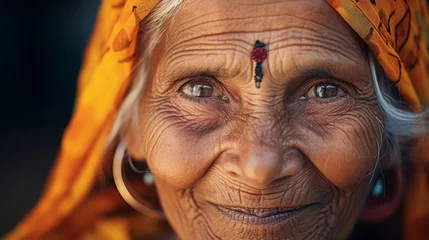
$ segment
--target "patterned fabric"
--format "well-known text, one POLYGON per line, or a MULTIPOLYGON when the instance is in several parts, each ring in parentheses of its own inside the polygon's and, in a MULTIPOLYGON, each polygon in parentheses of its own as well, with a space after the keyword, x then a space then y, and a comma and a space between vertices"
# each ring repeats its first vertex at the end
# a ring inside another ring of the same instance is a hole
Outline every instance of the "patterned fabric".
POLYGON ((333 7, 367 44, 381 65, 388 78, 393 81, 403 97, 415 110, 421 110, 420 103, 427 105, 429 102, 429 83, 427 73, 427 61, 428 59, 426 41, 426 32, 428 28, 429 21, 428 17, 427 6, 424 0, 353 0, 326 0, 333 7))
MULTIPOLYGON (((79 79, 75 112, 64 135, 60 152, 42 197, 30 214, 8 235, 6 239, 31 239, 42 238, 47 239, 46 235, 61 227, 76 232, 78 223, 68 220, 70 215, 83 210, 103 203, 100 199, 88 197, 96 182, 98 171, 105 157, 105 140, 126 91, 130 83, 132 68, 136 61, 136 43, 139 23, 160 0, 103 0, 93 35, 88 45, 79 79)), ((399 90, 404 99, 416 112, 429 105, 428 53, 426 44, 429 20, 426 0, 325 0, 333 7, 367 44, 381 65, 386 74, 399 90)), ((428 150, 429 142, 419 141, 412 163, 415 168, 411 177, 407 194, 404 215, 404 228, 407 239, 420 239, 425 234, 429 234, 429 155, 428 150)), ((115 239, 130 239, 127 222, 120 219, 104 221, 98 218, 96 231, 82 235, 84 239, 95 239, 115 236, 115 239), (106 231, 112 231, 107 236, 106 231)), ((118 199, 117 193, 110 193, 109 199, 118 199)), ((104 208, 114 209, 116 205, 111 204, 112 200, 104 208)), ((101 215, 100 210, 95 212, 101 215)))
MULTIPOLYGON (((426 0, 326 0, 334 8, 365 42, 379 62, 388 78, 395 84, 404 100, 416 111, 429 106, 429 80, 428 76, 429 64, 427 41, 429 30, 429 14, 426 0)), ((429 139, 422 139, 415 143, 415 156, 410 160, 413 170, 409 180, 409 188, 405 198, 404 223, 404 228, 406 239, 429 239, 429 139)))

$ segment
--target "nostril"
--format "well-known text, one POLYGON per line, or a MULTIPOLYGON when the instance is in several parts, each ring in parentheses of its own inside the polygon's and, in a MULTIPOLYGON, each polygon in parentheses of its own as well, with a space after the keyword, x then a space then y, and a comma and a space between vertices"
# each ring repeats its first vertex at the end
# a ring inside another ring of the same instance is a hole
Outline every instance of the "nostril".
POLYGON ((230 171, 227 172, 227 173, 230 177, 235 178, 239 176, 237 173, 230 171))
POLYGON ((232 178, 236 178, 240 176, 239 158, 238 154, 231 152, 224 152, 219 158, 216 163, 223 170, 222 172, 227 175, 227 176, 232 178))
POLYGON ((274 180, 274 181, 270 184, 275 185, 279 184, 283 182, 288 178, 291 176, 283 176, 285 177, 278 178, 274 180))
POLYGON ((301 171, 304 166, 304 157, 302 153, 297 149, 289 149, 284 153, 283 158, 283 172, 288 175, 294 175, 301 171))
POLYGON ((277 179, 273 181, 273 184, 279 183, 285 180, 286 179, 298 174, 303 169, 304 165, 304 159, 303 155, 299 150, 295 149, 290 149, 285 152, 283 156, 283 164, 280 175, 277 179))

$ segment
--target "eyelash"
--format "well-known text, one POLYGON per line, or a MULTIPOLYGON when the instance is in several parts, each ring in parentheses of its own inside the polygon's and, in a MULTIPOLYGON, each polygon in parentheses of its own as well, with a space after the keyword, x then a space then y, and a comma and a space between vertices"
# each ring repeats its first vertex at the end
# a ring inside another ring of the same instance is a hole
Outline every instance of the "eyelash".
POLYGON ((178 90, 179 96, 191 102, 199 104, 207 104, 217 102, 225 102, 220 100, 222 99, 215 97, 194 97, 190 96, 183 92, 183 88, 189 84, 195 83, 198 82, 205 82, 208 84, 212 85, 215 92, 219 87, 216 79, 211 78, 213 77, 209 77, 203 76, 205 77, 195 77, 190 79, 180 86, 178 90))
MULTIPOLYGON (((326 81, 321 80, 311 81, 310 85, 304 88, 305 94, 300 96, 298 99, 300 101, 311 101, 317 104, 326 104, 334 102, 342 99, 348 95, 348 90, 347 92, 341 83, 337 83, 337 81, 326 81), (307 96, 310 90, 314 87, 318 85, 332 85, 338 88, 338 95, 334 97, 326 98, 321 98, 315 97, 311 98, 307 96)), ((215 92, 220 87, 216 80, 208 77, 204 77, 198 78, 192 78, 180 86, 178 90, 179 96, 193 103, 202 104, 207 104, 217 102, 226 103, 218 97, 193 97, 183 92, 183 88, 189 84, 200 82, 205 82, 209 85, 212 85, 215 92)))
POLYGON ((187 100, 194 103, 201 104, 206 104, 211 103, 217 101, 217 99, 207 97, 205 98, 201 98, 188 96, 188 95, 182 92, 179 92, 179 95, 186 100, 187 100))
POLYGON ((342 82, 341 80, 335 81, 323 79, 313 81, 304 88, 303 88, 305 93, 299 95, 301 96, 297 99, 300 101, 309 101, 313 102, 317 104, 328 104, 342 99, 348 95, 349 95, 348 91, 344 88, 343 84, 337 82, 342 82), (318 97, 311 98, 307 96, 310 90, 317 85, 332 85, 338 88, 338 95, 334 97, 328 98, 316 98, 318 97))

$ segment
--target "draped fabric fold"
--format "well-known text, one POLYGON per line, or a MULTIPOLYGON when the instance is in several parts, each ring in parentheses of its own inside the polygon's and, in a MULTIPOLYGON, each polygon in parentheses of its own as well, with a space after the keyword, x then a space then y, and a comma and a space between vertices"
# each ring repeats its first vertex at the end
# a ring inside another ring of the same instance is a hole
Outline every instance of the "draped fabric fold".
MULTIPOLYGON (((60 151, 42 197, 26 218, 5 238, 10 239, 32 239, 43 238, 62 225, 71 214, 89 201, 91 191, 96 183, 100 166, 105 158, 105 141, 121 102, 132 78, 132 70, 136 60, 136 45, 139 24, 157 4, 160 0, 102 0, 93 34, 88 44, 78 82, 78 92, 74 114, 64 134, 60 151)), ((395 84, 404 100, 417 112, 429 106, 429 91, 427 37, 429 26, 429 18, 426 0, 326 0, 365 42, 382 67, 388 78, 395 84)), ((429 140, 418 141, 415 156, 410 160, 415 168, 410 180, 410 185, 406 198, 404 228, 407 239, 415 239, 429 233, 429 140)), ((106 229, 113 229, 109 226, 118 226, 117 234, 125 239, 131 238, 125 227, 130 221, 108 221, 106 229)))
POLYGON ((30 213, 6 238, 13 239, 31 239, 40 238, 60 225, 62 221, 76 209, 88 195, 94 185, 101 166, 105 151, 105 141, 116 114, 117 110, 130 83, 132 69, 136 61, 136 48, 138 25, 141 21, 159 1, 155 0, 104 0, 101 5, 95 25, 93 34, 86 51, 78 83, 78 91, 74 114, 64 134, 60 151, 53 169, 49 177, 47 185, 42 197, 30 213))

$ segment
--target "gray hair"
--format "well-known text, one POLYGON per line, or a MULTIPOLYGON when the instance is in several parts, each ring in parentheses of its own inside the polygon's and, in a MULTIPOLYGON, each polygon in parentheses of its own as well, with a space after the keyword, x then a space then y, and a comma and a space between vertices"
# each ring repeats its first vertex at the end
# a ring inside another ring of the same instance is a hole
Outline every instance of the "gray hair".
POLYGON ((149 79, 150 62, 153 52, 161 37, 167 27, 167 23, 173 14, 173 13, 177 11, 183 0, 161 0, 150 13, 142 22, 139 29, 140 45, 139 60, 132 71, 135 75, 132 85, 122 103, 112 127, 107 140, 107 144, 110 145, 119 136, 123 135, 131 126, 134 127, 138 124, 138 119, 139 101, 144 91, 148 77, 149 79))
POLYGON ((369 63, 374 84, 374 87, 378 102, 380 108, 385 117, 385 121, 386 131, 392 135, 409 138, 420 137, 424 137, 429 135, 429 108, 423 111, 418 113, 410 111, 404 103, 400 100, 396 89, 391 81, 386 78, 379 65, 379 64, 374 61, 372 54, 370 54, 369 63))
MULTIPOLYGON (((382 130, 385 145, 388 149, 390 164, 400 164, 409 160, 410 148, 411 148, 410 143, 419 138, 424 138, 429 136, 429 108, 426 109, 420 112, 413 112, 408 105, 401 100, 399 93, 393 82, 387 78, 378 62, 375 61, 372 53, 368 50, 369 60, 369 64, 371 71, 377 102, 384 119, 383 121, 377 119, 382 130)), ((381 154, 380 152, 377 160, 379 160, 381 154)), ((381 148, 379 145, 379 151, 381 148)))
MULTIPOLYGON (((382 142, 388 141, 389 150, 394 157, 393 161, 398 164, 407 159, 400 156, 404 148, 408 148, 405 143, 417 138, 429 136, 429 108, 419 113, 413 112, 400 100, 396 89, 390 80, 388 80, 378 63, 374 59, 369 51, 369 65, 371 70, 373 82, 378 104, 383 115, 383 121, 377 118, 384 138, 382 142)), ((144 91, 147 80, 149 76, 150 62, 155 47, 167 27, 167 22, 178 9, 183 0, 161 0, 159 4, 155 7, 146 19, 142 22, 140 30, 140 56, 139 63, 135 65, 136 74, 131 87, 120 107, 108 139, 109 144, 119 136, 123 136, 127 129, 132 129, 138 125, 139 101, 144 91)), ((378 147, 381 149, 381 142, 378 147)))

